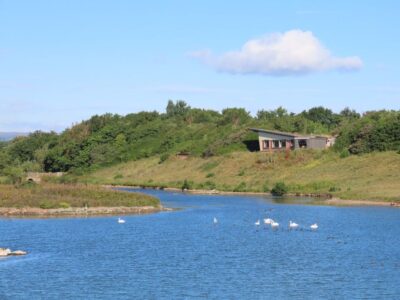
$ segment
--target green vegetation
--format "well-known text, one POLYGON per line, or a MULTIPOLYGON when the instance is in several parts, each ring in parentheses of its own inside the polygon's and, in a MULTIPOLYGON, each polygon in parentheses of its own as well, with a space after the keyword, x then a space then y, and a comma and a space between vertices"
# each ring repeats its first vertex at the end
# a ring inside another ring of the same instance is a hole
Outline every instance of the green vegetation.
POLYGON ((272 195, 277 196, 281 196, 285 195, 288 191, 288 187, 286 186, 284 182, 277 182, 271 190, 272 195))
POLYGON ((185 180, 191 183, 191 188, 196 189, 214 189, 225 191, 268 192, 278 182, 284 182, 288 189, 288 193, 302 193, 329 194, 344 199, 356 199, 391 201, 400 201, 400 155, 393 151, 377 152, 361 155, 351 155, 342 159, 339 153, 327 150, 322 151, 312 150, 297 150, 290 153, 289 159, 285 157, 285 153, 235 152, 228 155, 208 158, 193 157, 183 160, 174 157, 161 164, 156 156, 100 169, 78 177, 79 181, 94 184, 108 184, 159 187, 170 187, 181 188, 185 180), (212 185, 207 183, 208 168, 204 169, 205 165, 213 165, 212 185), (115 181, 114 176, 119 172, 124 177, 115 181), (244 176, 236 176, 243 169, 247 170, 244 176))
POLYGON ((185 179, 183 183, 181 188, 183 192, 185 190, 190 190, 192 187, 191 183, 186 179, 185 179))
POLYGON ((247 130, 250 126, 274 130, 303 133, 328 134, 338 134, 335 149, 343 155, 367 153, 374 151, 400 150, 400 111, 382 111, 368 112, 362 116, 347 108, 338 114, 322 107, 315 107, 297 114, 291 113, 281 107, 274 110, 260 110, 254 118, 244 108, 226 108, 222 112, 193 108, 182 100, 174 102, 169 100, 165 113, 151 112, 141 112, 124 116, 108 114, 93 117, 70 128, 59 134, 53 133, 35 132, 26 137, 19 137, 9 142, 0 144, 0 175, 9 175, 10 171, 7 167, 17 167, 24 172, 29 171, 69 171, 78 172, 96 169, 123 162, 158 156, 160 164, 179 152, 203 158, 228 154, 233 152, 253 150, 257 148, 257 135, 247 130))
POLYGON ((184 187, 210 189, 218 189, 224 191, 269 191, 278 181, 284 181, 290 193, 330 193, 341 198, 382 199, 399 199, 399 170, 400 132, 400 111, 373 111, 361 115, 347 107, 338 114, 323 107, 315 107, 300 113, 292 113, 281 107, 274 110, 259 110, 254 118, 244 108, 227 108, 220 112, 189 107, 185 101, 168 102, 165 113, 151 112, 141 112, 124 116, 109 114, 97 115, 70 128, 59 134, 53 133, 35 132, 26 137, 19 137, 9 142, 0 142, 0 183, 21 185, 27 171, 50 172, 62 171, 69 173, 61 178, 48 178, 52 182, 70 184, 79 182, 125 184, 155 187, 184 187), (258 148, 257 135, 247 129, 252 127, 300 133, 328 134, 337 136, 336 143, 332 149, 321 151, 294 151, 287 157, 281 153, 250 153, 258 148))
POLYGON ((125 207, 148 206, 158 207, 160 203, 158 199, 144 194, 116 191, 96 186, 74 185, 48 184, 42 184, 40 185, 33 185, 29 187, 17 187, 10 185, 0 185, 0 207, 13 207, 20 208, 25 207, 49 209, 54 208, 85 207, 112 207, 121 206, 125 207))

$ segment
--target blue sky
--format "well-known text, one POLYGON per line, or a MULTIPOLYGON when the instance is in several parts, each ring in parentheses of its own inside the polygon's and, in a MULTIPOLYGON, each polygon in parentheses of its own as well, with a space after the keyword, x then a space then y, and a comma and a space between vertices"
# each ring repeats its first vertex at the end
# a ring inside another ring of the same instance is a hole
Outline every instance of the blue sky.
POLYGON ((168 99, 183 99, 192 106, 220 110, 226 107, 244 107, 253 114, 260 109, 273 109, 284 105, 289 111, 298 112, 311 107, 322 105, 336 111, 348 106, 362 112, 375 109, 400 109, 400 20, 398 16, 400 1, 236 1, 232 3, 225 1, 99 1, 44 1, 0 0, 0 131, 61 130, 93 115, 109 112, 123 114, 145 110, 164 110, 168 99))

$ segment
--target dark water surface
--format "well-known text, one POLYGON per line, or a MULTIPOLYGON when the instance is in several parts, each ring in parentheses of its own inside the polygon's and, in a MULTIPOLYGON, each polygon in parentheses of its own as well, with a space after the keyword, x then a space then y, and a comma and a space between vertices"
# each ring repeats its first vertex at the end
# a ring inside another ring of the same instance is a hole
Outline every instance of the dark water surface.
POLYGON ((125 216, 126 224, 117 224, 117 217, 103 217, 60 219, 0 219, 0 246, 30 251, 28 256, 0 259, 0 299, 181 299, 194 298, 229 299, 400 299, 400 209, 381 207, 337 207, 277 204, 269 199, 260 197, 188 195, 161 191, 144 191, 160 198, 165 206, 185 208, 179 211, 140 216, 125 216), (257 229, 254 222, 267 216, 280 222, 279 230, 273 230, 262 225, 257 229), (298 223, 304 228, 294 231, 288 231, 289 219, 298 223), (313 232, 308 229, 313 222, 319 223, 319 231, 313 232), (213 225, 213 217, 218 218, 219 224, 213 225))

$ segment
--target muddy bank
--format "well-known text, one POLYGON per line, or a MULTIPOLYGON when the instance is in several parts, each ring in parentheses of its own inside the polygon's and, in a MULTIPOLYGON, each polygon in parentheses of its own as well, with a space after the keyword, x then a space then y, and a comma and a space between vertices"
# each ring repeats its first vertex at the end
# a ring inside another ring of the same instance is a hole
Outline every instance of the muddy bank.
MULTIPOLYGON (((375 200, 350 200, 342 199, 334 197, 330 194, 322 193, 289 193, 284 196, 287 197, 306 197, 315 198, 314 204, 321 205, 344 206, 381 206, 400 207, 400 202, 379 201, 375 200)), ((207 190, 186 190, 182 191, 181 189, 168 187, 149 187, 133 186, 111 185, 105 185, 105 187, 110 188, 121 188, 144 189, 156 189, 168 191, 190 193, 190 194, 221 195, 246 195, 271 196, 271 193, 261 192, 237 192, 229 191, 207 190)))
POLYGON ((100 207, 78 208, 62 208, 52 209, 30 208, 29 207, 23 208, 0 208, 0 216, 7 217, 74 217, 106 215, 119 215, 142 214, 146 214, 159 212, 164 211, 169 211, 170 209, 162 207, 144 206, 142 207, 100 207))

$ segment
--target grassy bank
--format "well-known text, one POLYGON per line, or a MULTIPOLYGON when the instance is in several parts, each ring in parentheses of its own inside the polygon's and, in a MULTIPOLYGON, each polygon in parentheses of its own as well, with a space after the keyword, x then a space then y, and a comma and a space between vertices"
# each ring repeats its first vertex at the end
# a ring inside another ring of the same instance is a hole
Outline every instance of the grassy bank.
POLYGON ((160 207, 160 203, 158 199, 144 194, 110 190, 97 186, 74 185, 62 184, 48 184, 15 187, 11 185, 0 185, 0 207, 6 207, 21 208, 26 207, 48 209, 64 208, 101 207, 141 207, 145 206, 160 207))
POLYGON ((359 199, 381 201, 400 201, 400 154, 393 152, 372 153, 358 156, 341 157, 332 151, 322 151, 301 150, 290 153, 288 158, 285 153, 261 153, 239 152, 208 158, 190 157, 186 159, 171 157, 161 163, 159 157, 153 157, 121 164, 98 170, 80 177, 80 181, 96 184, 137 185, 156 187, 160 186, 182 188, 185 180, 191 189, 215 189, 223 191, 254 192, 265 192, 270 190, 276 182, 283 181, 289 188, 289 193, 328 193, 338 198, 345 199, 359 199))

